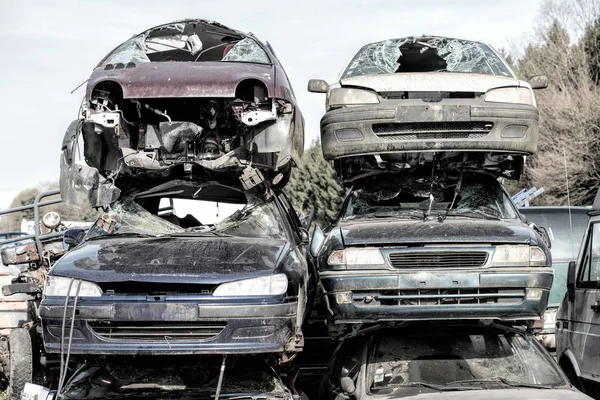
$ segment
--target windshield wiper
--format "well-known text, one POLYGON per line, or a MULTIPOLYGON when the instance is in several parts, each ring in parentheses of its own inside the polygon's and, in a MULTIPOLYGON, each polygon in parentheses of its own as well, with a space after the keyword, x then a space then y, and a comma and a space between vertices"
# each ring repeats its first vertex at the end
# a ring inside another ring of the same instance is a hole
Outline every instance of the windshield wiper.
POLYGON ((500 220, 501 218, 483 212, 478 210, 466 210, 464 211, 456 211, 451 214, 446 214, 449 216, 463 216, 469 218, 481 219, 496 220, 500 220))
POLYGON ((453 391, 476 390, 481 390, 478 388, 467 388, 459 386, 455 386, 441 385, 423 382, 409 382, 405 384, 389 384, 385 387, 407 387, 420 386, 429 388, 434 390, 441 391, 453 391))
POLYGON ((91 240, 108 238, 123 237, 128 237, 149 238, 156 238, 161 236, 163 235, 155 234, 157 235, 146 234, 131 232, 118 232, 116 233, 109 233, 96 235, 85 239, 86 241, 91 240))
POLYGON ((231 237, 231 235, 212 230, 207 230, 203 231, 189 231, 172 233, 167 235, 167 236, 172 237, 197 237, 210 236, 227 237, 231 237))
POLYGON ((476 379, 455 381, 447 383, 450 385, 460 384, 481 383, 501 383, 513 387, 533 388, 540 389, 553 389, 553 386, 537 384, 516 382, 510 381, 504 378, 500 377, 501 378, 489 379, 476 379))

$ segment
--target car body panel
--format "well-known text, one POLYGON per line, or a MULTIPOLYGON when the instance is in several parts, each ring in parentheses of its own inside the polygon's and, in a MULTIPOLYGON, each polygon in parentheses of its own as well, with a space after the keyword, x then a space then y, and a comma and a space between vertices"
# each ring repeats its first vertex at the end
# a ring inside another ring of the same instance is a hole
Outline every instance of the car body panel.
POLYGON ((589 213, 590 219, 579 252, 572 277, 573 281, 567 284, 567 291, 558 310, 556 318, 556 351, 559 362, 563 368, 572 371, 572 378, 586 390, 597 393, 600 388, 600 371, 598 361, 600 354, 600 274, 598 268, 598 258, 600 242, 600 191, 589 213))

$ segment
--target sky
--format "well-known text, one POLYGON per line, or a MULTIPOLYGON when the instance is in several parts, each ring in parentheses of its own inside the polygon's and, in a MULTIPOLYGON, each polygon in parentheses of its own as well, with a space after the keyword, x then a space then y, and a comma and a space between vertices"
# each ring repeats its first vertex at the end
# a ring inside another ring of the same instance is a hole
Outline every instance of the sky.
POLYGON ((138 0, 71 1, 44 0, 0 0, 0 109, 3 131, 0 135, 0 209, 6 207, 20 190, 40 184, 58 180, 60 149, 64 133, 70 122, 78 117, 78 112, 85 90, 85 85, 72 94, 70 92, 87 79, 95 65, 113 48, 135 34, 157 25, 184 18, 200 18, 217 21, 232 28, 253 33, 261 40, 271 44, 289 76, 306 123, 305 143, 308 144, 319 136, 319 121, 324 111, 324 94, 309 93, 305 88, 310 78, 321 78, 332 83, 357 50, 364 44, 389 38, 430 34, 476 40, 490 44, 495 48, 508 47, 514 40, 531 33, 542 0, 351 0, 342 1, 324 0, 253 1, 225 0, 170 0, 166 1, 138 0))

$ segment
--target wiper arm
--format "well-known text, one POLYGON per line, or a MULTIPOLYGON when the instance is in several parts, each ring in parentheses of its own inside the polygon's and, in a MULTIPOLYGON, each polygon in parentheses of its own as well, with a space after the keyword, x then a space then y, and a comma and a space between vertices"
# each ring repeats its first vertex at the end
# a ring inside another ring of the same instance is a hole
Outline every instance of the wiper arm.
POLYGON ((454 381, 447 384, 451 385, 455 384, 474 383, 502 383, 508 386, 515 387, 533 388, 540 389, 553 389, 552 386, 530 383, 513 382, 501 377, 500 378, 490 379, 474 379, 468 380, 454 381))
POLYGON ((169 234, 166 236, 173 237, 201 237, 210 236, 227 237, 231 237, 231 235, 219 232, 212 230, 208 230, 204 231, 190 231, 171 233, 173 234, 169 234))
POLYGON ((407 387, 420 386, 429 388, 434 390, 441 391, 452 391, 475 390, 481 390, 477 388, 467 388, 460 386, 455 386, 441 385, 423 382, 411 382, 404 384, 388 384, 387 387, 407 387))
POLYGON ((124 232, 120 233, 113 233, 101 234, 93 236, 89 238, 86 238, 85 241, 91 240, 108 238, 123 237, 129 237, 150 238, 154 238, 162 236, 157 234, 155 235, 146 234, 131 232, 124 232))
POLYGON ((469 218, 481 219, 496 220, 500 220, 500 218, 496 216, 490 215, 481 211, 477 210, 467 210, 469 211, 459 212, 453 212, 452 214, 448 214, 448 215, 457 216, 463 216, 469 218))

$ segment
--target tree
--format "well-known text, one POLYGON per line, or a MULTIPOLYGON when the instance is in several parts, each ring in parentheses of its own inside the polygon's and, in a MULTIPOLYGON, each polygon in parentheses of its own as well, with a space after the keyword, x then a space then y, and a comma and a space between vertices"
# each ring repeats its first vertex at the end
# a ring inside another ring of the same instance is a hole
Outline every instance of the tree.
MULTIPOLYGON (((99 213, 86 202, 82 201, 73 206, 68 206, 62 203, 46 206, 40 208, 40 217, 50 211, 57 211, 61 216, 62 220, 69 221, 93 221, 99 213)), ((58 188, 58 183, 53 183, 40 185, 34 188, 28 188, 23 190, 17 194, 10 204, 10 208, 33 204, 36 196, 42 192, 58 188)), ((34 220, 34 211, 31 209, 20 212, 8 214, 4 216, 0 220, 0 231, 21 231, 21 219, 34 220)), ((41 200, 43 202, 58 198, 58 196, 47 197, 41 200)))
POLYGON ((305 215, 315 209, 315 221, 321 224, 326 224, 332 221, 338 213, 344 198, 345 191, 336 180, 334 170, 330 165, 323 157, 320 143, 314 141, 308 150, 306 150, 297 168, 293 171, 291 179, 285 189, 295 209, 301 214, 305 215))
POLYGON ((590 205, 598 189, 600 174, 600 91, 590 72, 590 49, 585 47, 585 39, 577 35, 581 21, 589 21, 589 15, 594 15, 594 10, 587 12, 582 6, 598 7, 598 1, 580 0, 563 0, 556 2, 545 2, 546 7, 559 7, 563 10, 571 8, 574 12, 566 15, 549 8, 543 10, 542 26, 538 29, 538 38, 527 46, 522 57, 517 60, 517 72, 523 80, 535 75, 547 75, 551 85, 546 89, 535 92, 540 116, 540 138, 537 153, 528 159, 524 177, 516 188, 544 187, 545 193, 535 200, 535 204, 565 205, 569 199, 572 205, 590 205), (572 42, 571 31, 579 38, 577 42, 572 42))

